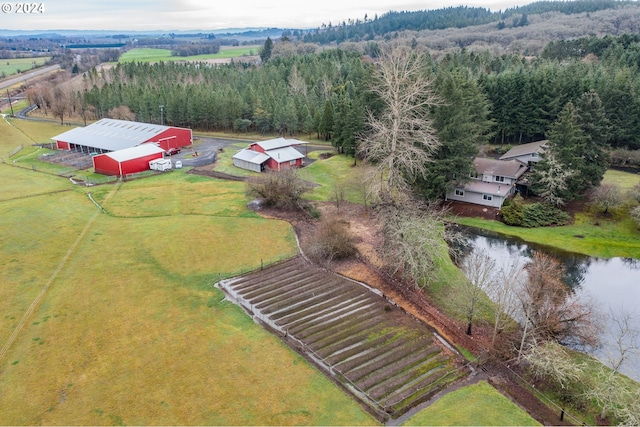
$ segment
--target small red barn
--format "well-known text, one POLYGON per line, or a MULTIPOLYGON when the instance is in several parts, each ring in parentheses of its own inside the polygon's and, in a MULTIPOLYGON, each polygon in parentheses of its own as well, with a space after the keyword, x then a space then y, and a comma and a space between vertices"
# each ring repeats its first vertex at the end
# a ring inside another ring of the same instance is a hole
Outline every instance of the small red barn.
POLYGON ((149 169, 149 161, 163 158, 165 151, 155 144, 145 144, 121 150, 100 154, 93 156, 94 172, 109 175, 123 176, 129 174, 138 173, 149 169))
POLYGON ((248 148, 242 150, 233 156, 234 165, 238 167, 255 171, 260 172, 266 169, 277 170, 281 170, 287 167, 303 167, 304 155, 293 147, 307 143, 294 139, 277 138, 270 140, 257 142, 250 144, 248 148))

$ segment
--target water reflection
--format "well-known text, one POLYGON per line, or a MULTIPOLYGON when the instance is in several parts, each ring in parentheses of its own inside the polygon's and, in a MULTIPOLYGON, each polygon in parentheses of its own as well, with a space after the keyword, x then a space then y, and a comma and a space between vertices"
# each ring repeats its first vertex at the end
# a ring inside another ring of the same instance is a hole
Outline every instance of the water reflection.
MULTIPOLYGON (((468 241, 462 253, 467 253, 476 248, 492 257, 498 266, 518 259, 524 263, 528 262, 535 251, 542 251, 563 262, 566 268, 564 280, 574 291, 587 294, 598 304, 600 311, 604 314, 626 312, 635 314, 633 328, 640 332, 640 259, 616 258, 605 260, 568 252, 542 245, 526 243, 521 239, 485 230, 463 227, 468 241)), ((613 336, 616 326, 610 318, 606 326, 607 330, 603 339, 603 346, 592 354, 604 360, 605 356, 616 350, 610 347, 615 345, 613 336)), ((624 365, 621 371, 640 382, 640 355, 624 365)))

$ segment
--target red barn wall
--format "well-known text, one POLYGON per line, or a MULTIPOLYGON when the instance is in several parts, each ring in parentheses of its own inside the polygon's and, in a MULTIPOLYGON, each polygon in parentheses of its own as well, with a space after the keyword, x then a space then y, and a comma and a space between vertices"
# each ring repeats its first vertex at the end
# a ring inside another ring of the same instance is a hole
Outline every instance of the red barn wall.
POLYGON ((144 142, 146 143, 151 142, 158 143, 160 147, 166 151, 170 148, 181 148, 192 144, 192 133, 191 129, 171 127, 165 131, 144 142))
POLYGON ((95 172, 98 173, 108 175, 119 175, 119 167, 118 162, 113 159, 105 154, 101 154, 99 155, 93 156, 93 161, 95 172))
POLYGON ((117 176, 136 173, 149 170, 149 161, 156 159, 163 158, 162 152, 153 154, 134 159, 128 160, 123 162, 119 162, 113 159, 106 154, 94 155, 93 160, 95 172, 107 175, 115 175, 117 176))
POLYGON ((271 158, 267 160, 266 165, 265 163, 266 168, 274 170, 281 170, 288 167, 302 167, 303 163, 302 162, 303 159, 296 159, 296 161, 294 165, 290 165, 289 161, 284 162, 280 164, 279 164, 275 159, 271 158))
POLYGON ((121 163, 122 173, 124 175, 128 174, 141 172, 149 169, 149 161, 156 159, 163 158, 163 153, 157 153, 142 157, 125 161, 121 163))
POLYGON ((249 149, 253 151, 264 153, 265 153, 265 150, 257 143, 253 143, 249 145, 249 149))
POLYGON ((69 144, 68 142, 60 141, 56 141, 57 143, 57 148, 61 150, 68 150, 70 149, 69 144))

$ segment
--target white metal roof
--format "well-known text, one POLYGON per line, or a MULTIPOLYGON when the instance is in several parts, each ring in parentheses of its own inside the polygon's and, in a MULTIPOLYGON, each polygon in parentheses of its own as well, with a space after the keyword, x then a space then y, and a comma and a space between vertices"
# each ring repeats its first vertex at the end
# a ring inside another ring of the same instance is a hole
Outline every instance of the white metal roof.
POLYGON ((255 143, 261 147, 266 151, 287 147, 294 145, 308 144, 306 142, 295 139, 286 139, 281 137, 279 138, 263 141, 259 141, 255 143))
POLYGON ((67 142, 73 144, 99 149, 114 151, 123 149, 133 147, 151 139, 170 128, 169 126, 111 119, 102 119, 85 127, 75 128, 51 138, 53 140, 67 142))
POLYGON ((247 149, 243 149, 234 155, 232 158, 245 161, 250 163, 257 164, 261 164, 268 160, 269 156, 260 152, 255 151, 247 149))
POLYGON ((265 153, 279 163, 281 163, 299 159, 306 157, 294 148, 288 145, 287 147, 276 149, 269 150, 265 153))
POLYGON ((107 153, 103 154, 119 162, 122 162, 138 158, 145 156, 154 154, 163 153, 165 150, 156 145, 152 143, 148 143, 137 146, 120 150, 107 153))

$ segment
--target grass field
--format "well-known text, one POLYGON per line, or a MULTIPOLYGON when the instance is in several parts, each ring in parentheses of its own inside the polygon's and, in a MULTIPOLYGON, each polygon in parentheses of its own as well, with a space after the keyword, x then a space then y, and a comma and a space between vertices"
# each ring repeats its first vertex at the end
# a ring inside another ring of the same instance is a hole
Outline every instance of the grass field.
POLYGON ((259 46, 248 46, 234 47, 222 46, 217 54, 212 54, 192 56, 183 57, 171 55, 171 50, 167 49, 143 48, 132 49, 126 52, 120 57, 119 62, 148 62, 171 61, 201 61, 209 59, 235 58, 250 55, 258 55, 259 46))
MULTIPOLYGON (((36 296, 50 283, 50 287, 0 362, 0 424, 90 424, 241 425, 273 424, 330 425, 373 424, 377 423, 343 392, 272 335, 263 330, 238 308, 224 301, 222 293, 212 287, 214 280, 297 253, 292 229, 286 222, 263 219, 246 209, 243 183, 222 182, 177 172, 115 186, 76 188, 65 179, 0 163, 0 177, 4 187, 0 197, 0 242, 0 342, 3 346, 36 296), (108 213, 100 212, 85 193, 89 191, 108 213)), ((20 123, 13 127, 4 121, 0 126, 0 149, 5 154, 17 145, 59 133, 59 128, 20 123)))
POLYGON ((23 72, 44 65, 44 63, 50 59, 49 57, 38 57, 36 58, 27 58, 5 59, 0 60, 0 76, 8 77, 15 74, 19 71, 23 72))
MULTIPOLYGON (((193 176, 180 171, 125 183, 87 188, 74 186, 65 178, 13 166, 13 160, 28 166, 42 152, 32 142, 48 142, 49 138, 67 129, 51 123, 0 121, 0 152, 3 158, 20 143, 25 148, 0 166, 3 190, 0 194, 0 313, 0 348, 24 318, 24 325, 6 352, 0 355, 0 425, 68 424, 79 425, 376 425, 376 421, 324 376, 238 308, 224 300, 223 294, 211 285, 217 280, 297 253, 297 246, 289 223, 262 218, 247 209, 244 184, 193 176), (46 285, 50 285, 30 316, 23 317, 46 285), (88 197, 88 191, 107 213, 100 211, 88 197)), ((327 187, 349 176, 351 159, 337 157, 316 163, 307 176, 327 187)))
POLYGON ((498 392, 484 380, 479 383, 462 388, 443 397, 429 407, 408 420, 404 425, 459 426, 537 426, 541 424, 524 412, 507 398, 498 392))

